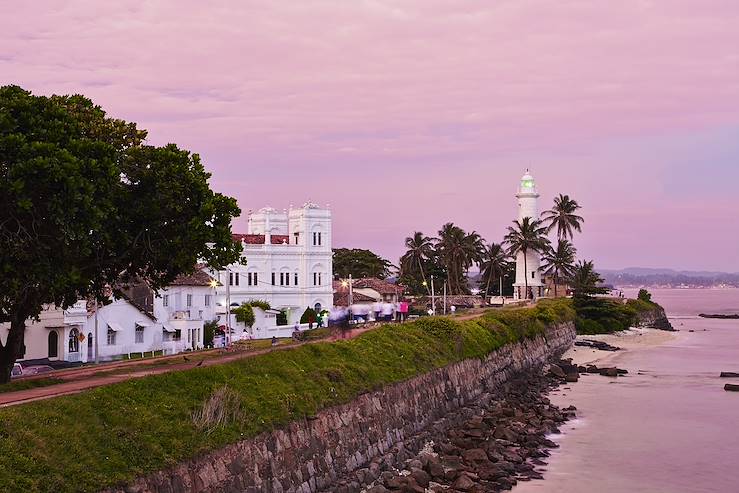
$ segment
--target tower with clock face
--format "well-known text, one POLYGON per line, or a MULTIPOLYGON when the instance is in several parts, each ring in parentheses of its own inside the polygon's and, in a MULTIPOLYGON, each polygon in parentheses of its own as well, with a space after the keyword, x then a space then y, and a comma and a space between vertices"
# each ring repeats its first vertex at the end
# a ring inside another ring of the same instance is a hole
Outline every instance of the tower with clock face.
MULTIPOLYGON (((530 291, 529 296, 538 297, 542 295, 543 287, 540 270, 541 259, 539 253, 528 251, 525 262, 523 252, 518 252, 516 260, 516 277, 514 285, 514 299, 527 299, 526 285, 530 291)), ((518 220, 522 221, 526 216, 534 220, 539 220, 538 201, 539 196, 534 178, 528 170, 521 179, 517 195, 518 202, 518 220)))

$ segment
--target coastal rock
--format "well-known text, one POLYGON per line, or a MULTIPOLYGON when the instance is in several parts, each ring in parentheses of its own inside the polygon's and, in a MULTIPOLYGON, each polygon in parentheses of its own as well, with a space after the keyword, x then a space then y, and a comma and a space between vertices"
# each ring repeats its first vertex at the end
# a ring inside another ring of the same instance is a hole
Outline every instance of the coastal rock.
POLYGON ((739 392, 739 384, 727 384, 724 386, 724 390, 726 391, 739 392))
POLYGON ((613 367, 615 368, 601 368, 599 371, 600 375, 606 376, 609 377, 616 377, 618 376, 618 372, 617 368, 613 367))
POLYGON ((565 379, 566 377, 566 373, 559 365, 553 364, 549 366, 549 372, 551 375, 561 379, 565 379))
POLYGON ((733 372, 721 372, 720 375, 721 378, 739 378, 739 373, 733 372))

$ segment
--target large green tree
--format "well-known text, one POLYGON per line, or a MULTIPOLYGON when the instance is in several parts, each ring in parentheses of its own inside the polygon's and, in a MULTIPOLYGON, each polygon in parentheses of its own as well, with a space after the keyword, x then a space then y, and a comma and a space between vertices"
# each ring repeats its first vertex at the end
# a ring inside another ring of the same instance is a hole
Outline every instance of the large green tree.
POLYGON ((577 202, 566 195, 559 194, 559 196, 555 197, 553 207, 542 214, 542 218, 547 227, 547 232, 557 229, 557 236, 559 239, 574 238, 574 231, 580 232, 584 219, 575 213, 582 207, 577 202))
POLYGON ((555 298, 558 294, 558 281, 563 278, 568 279, 573 275, 575 267, 575 260, 577 251, 571 242, 565 239, 559 239, 556 248, 547 249, 542 256, 543 263, 542 267, 544 274, 553 276, 554 284, 554 292, 555 298))
POLYGON ((496 279, 502 282, 503 277, 510 267, 511 259, 508 252, 502 243, 492 243, 485 246, 480 265, 481 269, 481 274, 479 284, 485 287, 484 294, 491 295, 491 285, 494 289, 496 279))
POLYGON ((350 275, 355 278, 375 277, 382 279, 389 277, 394 266, 387 260, 377 255, 370 250, 362 249, 337 248, 333 250, 333 270, 334 278, 348 278, 350 275))
POLYGON ((533 220, 529 217, 525 217, 519 221, 513 221, 514 225, 508 227, 508 231, 504 241, 508 245, 510 255, 515 258, 521 252, 524 260, 524 272, 527 274, 524 276, 525 288, 524 298, 528 300, 528 262, 527 257, 529 252, 534 252, 541 254, 547 250, 550 246, 550 242, 546 236, 547 229, 540 220, 533 220))
POLYGON ((231 220, 240 213, 235 200, 212 191, 199 156, 172 144, 161 147, 146 145, 146 132, 137 128, 135 124, 112 118, 85 96, 35 96, 17 86, 0 87, 0 282, 0 322, 11 323, 7 341, 0 343, 0 382, 8 381, 12 367, 23 345, 26 321, 38 316, 45 304, 66 308, 80 299, 94 297, 104 301, 109 286, 114 289, 133 281, 145 281, 155 290, 167 285, 178 275, 192 271, 199 260, 218 268, 239 259, 241 246, 231 239, 231 220))
POLYGON ((447 283, 452 294, 466 294, 470 292, 467 283, 467 275, 470 267, 480 263, 485 248, 483 239, 475 232, 467 233, 461 228, 451 223, 446 223, 439 232, 438 239, 435 246, 440 260, 448 275, 447 283))
POLYGON ((610 291, 602 285, 604 281, 598 272, 596 272, 592 261, 581 261, 574 267, 570 282, 575 302, 586 300, 600 294, 605 294, 610 291))
POLYGON ((433 239, 425 235, 421 232, 415 231, 413 235, 405 239, 406 252, 400 259, 400 273, 402 278, 415 284, 419 284, 426 287, 428 286, 426 274, 428 270, 427 265, 435 255, 433 239))

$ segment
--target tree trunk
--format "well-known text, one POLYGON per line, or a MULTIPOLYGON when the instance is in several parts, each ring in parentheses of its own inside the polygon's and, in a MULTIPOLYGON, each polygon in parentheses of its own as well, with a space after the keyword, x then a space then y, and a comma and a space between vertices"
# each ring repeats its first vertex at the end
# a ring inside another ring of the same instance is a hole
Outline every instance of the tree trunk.
POLYGON ((557 293, 558 275, 556 270, 555 269, 554 276, 554 297, 557 298, 557 293))
POLYGON ((523 251, 524 259, 524 265, 525 271, 524 276, 525 286, 524 299, 527 300, 529 299, 528 290, 528 277, 527 256, 527 250, 521 250, 523 251))
POLYGON ((11 325, 5 345, 0 347, 0 384, 10 382, 11 378, 11 373, 15 362, 20 353, 24 341, 25 323, 27 317, 17 313, 11 320, 11 325))
POLYGON ((485 292, 485 296, 486 298, 490 295, 489 290, 490 290, 490 286, 493 270, 492 271, 492 266, 491 264, 488 270, 488 278, 485 292))

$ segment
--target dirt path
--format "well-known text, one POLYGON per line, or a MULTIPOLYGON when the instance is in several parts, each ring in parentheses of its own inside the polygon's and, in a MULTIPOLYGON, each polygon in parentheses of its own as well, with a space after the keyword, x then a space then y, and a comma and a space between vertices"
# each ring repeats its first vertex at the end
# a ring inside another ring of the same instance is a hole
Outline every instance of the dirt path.
POLYGON ((289 350, 303 345, 355 338, 375 328, 375 327, 352 329, 340 334, 333 334, 331 338, 248 351, 228 352, 221 350, 212 350, 189 354, 181 354, 154 359, 116 363, 102 366, 63 370, 47 373, 42 376, 62 379, 64 382, 43 387, 39 387, 10 392, 0 393, 0 407, 7 407, 67 395, 79 393, 92 388, 113 384, 132 379, 182 370, 218 365, 275 351, 289 350), (167 364, 168 361, 181 359, 184 362, 167 364), (183 360, 187 356, 191 361, 183 360), (218 355, 212 355, 218 351, 218 355))

